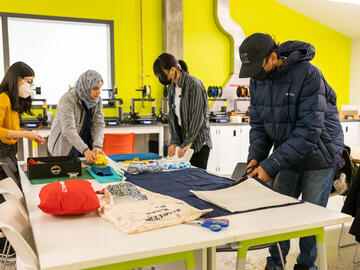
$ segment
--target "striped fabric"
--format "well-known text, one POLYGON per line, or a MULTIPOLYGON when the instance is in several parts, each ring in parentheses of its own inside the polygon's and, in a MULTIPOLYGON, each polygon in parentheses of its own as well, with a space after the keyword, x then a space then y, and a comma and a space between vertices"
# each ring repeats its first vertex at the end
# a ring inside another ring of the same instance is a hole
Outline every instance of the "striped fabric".
POLYGON ((209 120, 207 115, 208 109, 207 93, 205 88, 200 80, 182 71, 179 81, 178 86, 182 89, 180 105, 181 126, 179 126, 177 117, 175 113, 175 106, 174 101, 176 84, 172 82, 168 89, 169 93, 169 121, 171 137, 170 144, 174 144, 178 145, 182 148, 191 143, 195 153, 200 151, 201 147, 205 145, 212 149, 212 144, 210 134, 209 120))

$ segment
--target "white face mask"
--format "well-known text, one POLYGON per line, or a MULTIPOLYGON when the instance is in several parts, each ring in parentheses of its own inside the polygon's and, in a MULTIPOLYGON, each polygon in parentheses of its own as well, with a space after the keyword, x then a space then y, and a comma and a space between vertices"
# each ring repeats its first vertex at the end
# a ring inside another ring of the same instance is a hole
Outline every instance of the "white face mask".
POLYGON ((25 81, 19 88, 19 97, 24 98, 25 98, 29 97, 32 93, 33 89, 31 85, 29 83, 25 83, 25 81))

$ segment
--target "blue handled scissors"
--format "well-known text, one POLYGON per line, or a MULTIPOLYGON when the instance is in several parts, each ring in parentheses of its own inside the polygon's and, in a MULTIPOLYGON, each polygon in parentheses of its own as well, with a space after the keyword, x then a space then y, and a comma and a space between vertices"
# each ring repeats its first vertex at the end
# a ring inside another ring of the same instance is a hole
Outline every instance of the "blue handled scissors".
POLYGON ((212 231, 217 232, 222 230, 222 228, 230 226, 229 225, 229 220, 227 219, 214 219, 208 218, 210 219, 206 219, 201 223, 200 222, 197 224, 201 224, 202 227, 204 227, 208 228, 212 231))

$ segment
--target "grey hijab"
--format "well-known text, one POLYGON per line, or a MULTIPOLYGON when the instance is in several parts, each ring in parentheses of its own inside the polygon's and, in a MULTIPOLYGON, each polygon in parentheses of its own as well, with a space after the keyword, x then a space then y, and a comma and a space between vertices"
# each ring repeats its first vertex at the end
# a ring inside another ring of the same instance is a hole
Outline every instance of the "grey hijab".
POLYGON ((81 75, 76 82, 75 86, 75 90, 81 99, 86 105, 88 109, 95 107, 99 100, 99 98, 96 100, 91 99, 90 96, 90 91, 101 81, 103 81, 102 77, 97 71, 93 70, 88 70, 81 75))

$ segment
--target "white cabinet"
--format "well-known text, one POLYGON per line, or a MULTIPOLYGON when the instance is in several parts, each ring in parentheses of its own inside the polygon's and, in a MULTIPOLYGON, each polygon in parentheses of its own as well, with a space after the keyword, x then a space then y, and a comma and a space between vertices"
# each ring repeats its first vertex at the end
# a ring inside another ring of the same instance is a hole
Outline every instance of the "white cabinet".
POLYGON ((240 127, 241 133, 240 154, 240 158, 239 162, 247 162, 248 154, 250 143, 250 135, 249 137, 250 129, 251 129, 250 125, 243 125, 240 127))
POLYGON ((360 121, 353 121, 345 122, 346 121, 342 122, 341 123, 344 135, 344 144, 350 147, 360 147, 360 121))
POLYGON ((232 174, 233 171, 237 163, 241 161, 246 162, 249 143, 249 133, 250 127, 246 125, 217 125, 215 126, 211 126, 210 129, 213 146, 209 156, 208 164, 207 169, 211 172, 219 174, 232 174))

